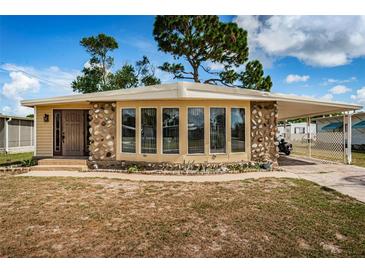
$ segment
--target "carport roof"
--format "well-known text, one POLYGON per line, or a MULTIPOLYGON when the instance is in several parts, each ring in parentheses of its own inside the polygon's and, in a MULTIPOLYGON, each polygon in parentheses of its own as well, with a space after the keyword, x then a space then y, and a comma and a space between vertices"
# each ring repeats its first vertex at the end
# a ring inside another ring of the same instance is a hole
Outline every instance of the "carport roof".
POLYGON ((361 121, 361 122, 356 123, 358 124, 353 125, 353 128, 360 129, 361 127, 361 129, 365 128, 365 121, 361 121))
POLYGON ((343 127, 343 123, 341 122, 333 122, 335 123, 331 123, 323 127, 322 126, 322 130, 327 131, 327 130, 331 130, 338 129, 343 127))
POLYGON ((86 102, 92 102, 96 101, 100 102, 146 100, 238 100, 261 101, 277 101, 279 111, 278 115, 280 120, 319 115, 344 111, 359 110, 363 106, 352 104, 319 100, 307 97, 290 95, 271 92, 266 92, 248 89, 226 87, 213 85, 185 82, 177 82, 179 83, 157 85, 153 86, 124 89, 93 93, 85 94, 78 94, 66 96, 41 99, 31 100, 24 100, 21 102, 23 106, 33 107, 42 105, 86 102))

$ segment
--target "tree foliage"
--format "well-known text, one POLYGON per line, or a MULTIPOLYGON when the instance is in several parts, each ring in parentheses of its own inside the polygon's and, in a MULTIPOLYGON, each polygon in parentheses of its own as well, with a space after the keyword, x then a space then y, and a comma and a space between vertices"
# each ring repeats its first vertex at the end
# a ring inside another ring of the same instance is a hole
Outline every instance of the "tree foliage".
POLYGON ((143 58, 136 62, 135 67, 129 64, 125 64, 122 68, 116 71, 113 76, 111 81, 112 89, 129 88, 135 87, 142 86, 156 85, 161 83, 160 79, 155 76, 155 72, 154 68, 150 63, 149 59, 144 55, 143 58))
POLYGON ((240 87, 251 89, 259 90, 263 90, 270 91, 272 84, 271 77, 269 76, 264 77, 264 73, 262 64, 257 60, 255 60, 247 63, 244 71, 242 71, 239 75, 239 82, 241 83, 240 87))
POLYGON ((118 44, 114 38, 110 36, 103 34, 99 34, 98 36, 94 36, 82 38, 80 43, 86 50, 91 56, 89 63, 91 67, 97 67, 99 68, 96 73, 101 73, 102 85, 105 86, 107 85, 108 71, 112 66, 114 62, 114 58, 108 55, 108 53, 118 48, 118 44))
POLYGON ((226 23, 220 22, 218 16, 202 16, 156 16, 154 26, 153 33, 154 37, 157 42, 159 50, 172 54, 175 60, 182 58, 190 65, 191 69, 187 69, 181 62, 173 63, 166 62, 159 68, 162 70, 172 74, 175 79, 186 79, 211 84, 222 84, 228 86, 254 87, 263 90, 270 90, 272 84, 270 77, 264 77, 263 68, 259 61, 248 62, 246 66, 248 73, 239 72, 239 67, 246 63, 248 59, 247 32, 234 23, 226 23), (222 69, 212 69, 211 64, 219 64, 222 69))
POLYGON ((72 83, 73 90, 82 93, 89 93, 115 89, 119 89, 160 84, 160 80, 156 77, 154 68, 147 57, 143 56, 141 60, 136 62, 135 66, 128 64, 123 65, 121 68, 114 73, 111 70, 114 64, 114 58, 109 54, 114 50, 118 48, 118 44, 113 37, 102 34, 97 35, 99 36, 83 37, 80 43, 90 55, 90 59, 82 71, 82 75, 78 76, 72 83))

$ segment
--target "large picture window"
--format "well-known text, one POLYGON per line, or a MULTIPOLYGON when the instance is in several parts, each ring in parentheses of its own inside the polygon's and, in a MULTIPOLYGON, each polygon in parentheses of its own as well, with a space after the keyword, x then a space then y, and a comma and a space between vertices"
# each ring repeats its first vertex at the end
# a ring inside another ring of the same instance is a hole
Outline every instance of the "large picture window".
POLYGON ((134 109, 122 109, 122 152, 133 153, 137 152, 136 151, 136 110, 134 109))
POLYGON ((245 109, 243 108, 232 108, 231 111, 231 151, 234 152, 244 152, 245 150, 245 109))
POLYGON ((179 109, 177 108, 164 108, 163 111, 162 123, 163 125, 163 153, 166 154, 179 154, 179 109))
POLYGON ((141 111, 141 153, 148 153, 155 154, 157 151, 156 133, 157 109, 155 108, 142 108, 141 111))
POLYGON ((210 111, 210 152, 213 153, 225 153, 226 151, 226 112, 225 108, 211 108, 210 111))
POLYGON ((191 154, 204 153, 204 108, 189 108, 188 111, 188 153, 191 154))

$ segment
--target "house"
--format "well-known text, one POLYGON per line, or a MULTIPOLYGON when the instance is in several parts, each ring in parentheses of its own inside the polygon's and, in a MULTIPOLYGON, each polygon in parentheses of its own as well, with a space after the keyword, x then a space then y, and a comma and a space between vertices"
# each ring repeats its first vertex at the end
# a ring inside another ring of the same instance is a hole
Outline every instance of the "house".
POLYGON ((34 125, 33 118, 21 117, 4 115, 0 114, 0 153, 4 153, 29 152, 34 151, 34 125))
POLYGON ((308 137, 308 133, 310 132, 312 136, 316 134, 316 124, 311 122, 309 128, 307 122, 298 122, 296 123, 287 123, 285 126, 284 124, 278 125, 278 138, 284 138, 285 140, 292 141, 301 141, 305 135, 306 136, 308 137))
POLYGON ((252 90, 195 83, 180 82, 177 83, 85 94, 77 94, 68 96, 22 101, 23 106, 33 107, 35 115, 36 156, 42 158, 59 156, 68 157, 80 157, 89 155, 89 159, 95 161, 132 161, 181 163, 185 161, 204 162, 262 161, 269 160, 275 162, 278 156, 276 148, 277 121, 299 117, 317 115, 342 111, 361 109, 359 105, 321 101, 295 96, 290 96, 252 90))
MULTIPOLYGON (((358 112, 351 115, 352 132, 351 137, 352 148, 356 150, 365 150, 365 112, 358 112)), ((316 121, 317 131, 323 133, 323 134, 333 132, 338 132, 342 133, 344 126, 344 120, 348 119, 342 115, 336 115, 334 116, 317 118, 316 121)), ((347 132, 347 126, 345 123, 345 132, 347 132)))

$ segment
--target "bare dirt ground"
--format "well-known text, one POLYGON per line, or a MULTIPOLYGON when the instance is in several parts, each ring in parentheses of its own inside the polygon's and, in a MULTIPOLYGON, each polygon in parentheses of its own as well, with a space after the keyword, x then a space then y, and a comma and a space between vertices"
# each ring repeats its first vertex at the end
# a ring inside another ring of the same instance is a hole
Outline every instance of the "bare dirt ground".
POLYGON ((304 180, 269 178, 219 183, 207 183, 131 182, 114 179, 90 178, 47 178, 3 176, 0 180, 0 257, 365 257, 365 205, 351 198, 304 180))

